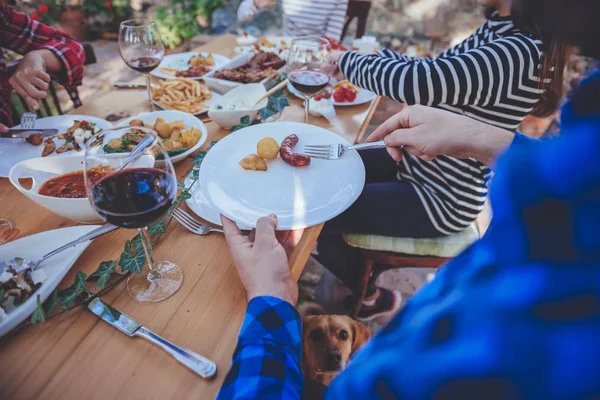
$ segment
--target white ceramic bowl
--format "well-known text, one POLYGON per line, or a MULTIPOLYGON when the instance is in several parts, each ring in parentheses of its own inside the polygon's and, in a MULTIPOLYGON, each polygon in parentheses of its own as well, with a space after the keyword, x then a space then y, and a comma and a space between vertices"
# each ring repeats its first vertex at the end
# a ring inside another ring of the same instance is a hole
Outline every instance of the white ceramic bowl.
POLYGON ((219 125, 230 131, 235 125, 239 125, 242 118, 246 116, 250 117, 251 122, 255 121, 258 117, 259 111, 267 106, 269 99, 264 99, 259 103, 253 107, 248 109, 231 111, 227 110, 220 110, 216 108, 221 105, 225 105, 240 101, 247 102, 257 99, 266 93, 265 87, 259 83, 254 83, 238 87, 226 93, 218 104, 212 106, 208 112, 208 116, 219 125))
MULTIPOLYGON (((68 157, 54 157, 36 158, 23 161, 15 165, 9 172, 9 181, 24 195, 39 205, 60 216, 83 223, 97 223, 103 221, 93 209, 87 197, 74 199, 45 196, 38 193, 40 186, 49 179, 53 177, 84 169, 84 156, 70 156, 68 157), (19 181, 20 178, 32 178, 33 182, 30 189, 23 187, 19 181)), ((121 161, 127 159, 128 154, 110 154, 105 156, 113 167, 121 166, 121 161)), ((143 156, 130 165, 149 166, 153 165, 154 161, 143 156)))

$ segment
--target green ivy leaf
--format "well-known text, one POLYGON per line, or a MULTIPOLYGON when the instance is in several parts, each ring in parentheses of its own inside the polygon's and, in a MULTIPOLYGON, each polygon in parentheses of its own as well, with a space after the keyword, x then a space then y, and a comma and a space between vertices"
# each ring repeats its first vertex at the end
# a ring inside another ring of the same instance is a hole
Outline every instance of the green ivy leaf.
POLYGON ((133 247, 134 252, 143 251, 143 245, 141 237, 139 233, 131 240, 131 244, 133 247))
POLYGON ((137 274, 141 273, 146 259, 144 251, 140 249, 132 253, 132 244, 130 240, 127 240, 125 244, 123 253, 121 255, 119 263, 123 271, 130 271, 137 274))
POLYGON ((251 125, 251 121, 249 116, 245 116, 240 119, 240 124, 232 127, 232 132, 236 131, 243 128, 247 127, 251 125))
POLYGON ((75 299, 79 297, 85 290, 85 283, 87 276, 84 272, 78 271, 75 278, 75 281, 72 286, 60 291, 59 294, 62 297, 58 304, 61 306, 67 307, 71 305, 75 299))
POLYGON ((99 288, 103 289, 110 280, 110 278, 114 272, 117 262, 112 260, 110 261, 105 261, 100 263, 99 268, 95 272, 90 275, 88 279, 95 279, 97 280, 96 284, 99 288))
MULTIPOLYGON (((155 222, 148 226, 148 232, 152 235, 159 234, 163 234, 167 232, 167 228, 163 217, 161 219, 155 222)), ((181 194, 186 193, 185 191, 181 194)))
POLYGON ((41 303, 40 296, 38 293, 37 298, 37 306, 31 317, 30 321, 32 324, 36 324, 36 323, 45 321, 45 315, 44 310, 41 303))
POLYGON ((181 202, 191 198, 192 196, 190 192, 186 190, 186 191, 183 192, 178 196, 177 201, 181 202))
POLYGON ((46 314, 46 315, 50 315, 54 310, 57 304, 57 300, 58 292, 54 291, 46 300, 44 303, 44 310, 46 314))
POLYGON ((185 186, 184 182, 177 182, 177 186, 179 190, 181 190, 185 188, 185 186))
POLYGON ((199 179, 199 169, 195 168, 192 171, 192 179, 199 179))
POLYGON ((3 302, 4 298, 4 289, 2 288, 0 288, 0 305, 3 302))
POLYGON ((202 152, 198 152, 197 154, 192 161, 193 164, 196 165, 200 165, 204 159, 207 153, 208 152, 204 151, 202 152))

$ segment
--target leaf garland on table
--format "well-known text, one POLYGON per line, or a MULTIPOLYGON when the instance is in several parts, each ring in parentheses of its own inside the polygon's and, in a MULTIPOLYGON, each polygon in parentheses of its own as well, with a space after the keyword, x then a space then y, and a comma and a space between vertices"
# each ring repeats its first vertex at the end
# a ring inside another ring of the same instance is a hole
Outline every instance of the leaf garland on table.
MULTIPOLYGON (((72 285, 62 290, 55 290, 42 304, 39 293, 37 297, 37 307, 29 320, 22 323, 17 329, 21 329, 65 313, 77 307, 86 305, 94 299, 103 295, 125 280, 131 273, 141 273, 146 259, 139 233, 130 240, 126 241, 123 251, 117 260, 102 261, 97 270, 88 276, 79 270, 72 285), (99 291, 90 291, 90 282, 94 282, 99 291)), ((178 188, 182 190, 166 216, 148 226, 148 230, 152 237, 154 245, 166 233, 172 220, 171 214, 174 209, 180 206, 182 202, 192 197, 191 191, 199 178, 199 168, 208 152, 217 142, 212 142, 205 152, 198 152, 192 161, 193 166, 185 176, 193 179, 187 187, 184 182, 178 182, 178 188)))
POLYGON ((259 111, 260 119, 252 123, 249 116, 245 116, 240 119, 240 124, 233 126, 232 131, 233 132, 246 127, 266 121, 269 118, 283 111, 285 107, 290 106, 287 98, 284 94, 282 89, 273 95, 269 97, 269 100, 267 106, 259 111))

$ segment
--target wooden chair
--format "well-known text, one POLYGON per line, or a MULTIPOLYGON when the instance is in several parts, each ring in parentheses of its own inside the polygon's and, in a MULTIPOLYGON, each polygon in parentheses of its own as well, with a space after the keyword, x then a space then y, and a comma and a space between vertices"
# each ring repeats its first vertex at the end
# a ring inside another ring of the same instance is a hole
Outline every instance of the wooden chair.
POLYGON ((356 18, 358 21, 357 25, 356 38, 361 38, 365 34, 366 30, 366 26, 371 5, 371 0, 350 0, 348 6, 345 24, 344 25, 340 41, 343 41, 347 33, 349 26, 353 21, 356 18))
POLYGON ((358 281, 353 291, 354 295, 350 314, 353 318, 357 316, 369 287, 374 287, 381 273, 390 269, 409 268, 418 268, 437 269, 459 253, 480 237, 479 229, 474 223, 464 231, 460 233, 442 238, 434 239, 423 239, 397 238, 368 235, 348 235, 344 237, 348 244, 361 250, 361 259, 362 263, 358 281))
MULTIPOLYGON (((37 112, 37 117, 40 118, 45 116, 60 115, 64 114, 57 94, 56 82, 52 81, 49 86, 48 92, 50 96, 40 101, 41 108, 37 112)), ((29 107, 23 98, 14 91, 12 105, 13 117, 12 126, 20 124, 19 116, 24 112, 28 111, 29 107)), ((91 44, 83 44, 86 59, 84 65, 89 65, 97 62, 95 53, 91 44)), ((67 88, 75 109, 82 105, 77 88, 67 88)), ((19 63, 18 60, 9 63, 7 66, 10 73, 14 73, 19 63)))

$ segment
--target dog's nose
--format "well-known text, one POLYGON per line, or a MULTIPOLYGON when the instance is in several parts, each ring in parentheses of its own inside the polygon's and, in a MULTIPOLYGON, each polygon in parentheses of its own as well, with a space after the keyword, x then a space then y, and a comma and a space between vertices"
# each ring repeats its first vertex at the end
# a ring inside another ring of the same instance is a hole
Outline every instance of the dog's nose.
POLYGON ((333 350, 328 350, 326 353, 326 360, 327 366, 331 369, 338 369, 342 361, 342 356, 339 350, 333 350))

